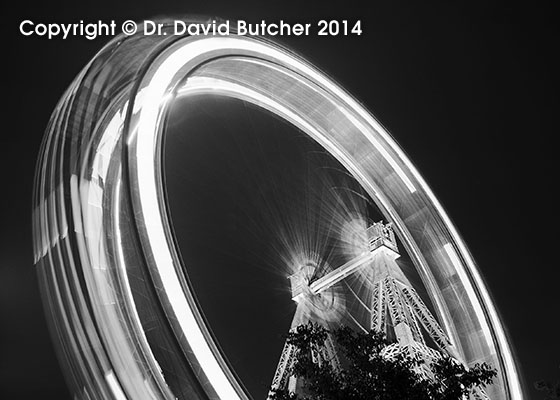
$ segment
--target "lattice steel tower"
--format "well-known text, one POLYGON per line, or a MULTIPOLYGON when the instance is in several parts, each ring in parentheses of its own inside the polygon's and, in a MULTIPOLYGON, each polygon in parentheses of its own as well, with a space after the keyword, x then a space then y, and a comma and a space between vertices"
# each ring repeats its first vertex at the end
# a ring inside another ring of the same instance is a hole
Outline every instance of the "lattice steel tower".
MULTIPOLYGON (((319 294, 324 294, 345 278, 359 271, 360 277, 368 288, 367 305, 362 305, 367 309, 370 316, 369 328, 385 333, 396 340, 383 350, 383 355, 390 358, 403 353, 413 358, 424 361, 415 371, 425 378, 432 378, 429 364, 441 357, 442 353, 450 356, 458 362, 462 362, 460 355, 401 269, 396 261, 400 256, 392 225, 379 222, 367 227, 366 234, 368 245, 366 251, 335 269, 319 277, 315 277, 316 266, 312 264, 303 265, 296 273, 289 277, 291 282, 292 298, 297 304, 296 312, 292 322, 291 329, 308 322, 326 323, 333 317, 333 312, 327 313, 318 308, 326 300, 319 294), (437 349, 429 347, 427 340, 437 349)), ((294 361, 294 347, 286 342, 270 389, 286 388, 293 393, 297 387, 297 380, 288 373, 294 361)), ((328 336, 324 353, 315 355, 318 362, 331 362, 339 364, 332 338, 328 336)), ((487 399, 485 393, 478 388, 471 395, 471 399, 487 399)), ((333 296, 326 301, 335 302, 337 298, 333 296)), ((344 303, 339 301, 339 307, 344 307, 344 303)), ((331 310, 335 304, 331 303, 331 310)))

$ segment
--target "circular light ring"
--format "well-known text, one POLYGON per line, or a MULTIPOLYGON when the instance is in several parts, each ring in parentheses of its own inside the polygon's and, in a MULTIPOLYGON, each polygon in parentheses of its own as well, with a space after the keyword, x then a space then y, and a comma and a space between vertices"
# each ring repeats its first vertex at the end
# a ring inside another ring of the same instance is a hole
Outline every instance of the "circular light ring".
POLYGON ((468 364, 485 360, 499 370, 498 382, 489 389, 491 399, 522 399, 522 391, 513 356, 497 313, 476 266, 459 234, 428 186, 389 134, 362 106, 325 75, 294 54, 266 40, 238 36, 222 37, 197 37, 149 36, 139 33, 128 38, 118 37, 101 50, 72 83, 52 115, 37 168, 34 199, 34 248, 43 295, 69 383, 78 397, 129 398, 247 399, 247 395, 216 345, 194 298, 187 278, 181 272, 181 263, 168 215, 161 166, 161 143, 168 106, 176 97, 210 93, 247 100, 293 123, 318 142, 351 172, 393 225, 421 275, 442 326, 468 364))

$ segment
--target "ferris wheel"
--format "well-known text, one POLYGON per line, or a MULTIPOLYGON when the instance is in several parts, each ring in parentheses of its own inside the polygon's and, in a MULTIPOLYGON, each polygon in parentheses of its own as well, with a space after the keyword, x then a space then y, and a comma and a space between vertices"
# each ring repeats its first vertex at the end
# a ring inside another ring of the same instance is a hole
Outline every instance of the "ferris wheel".
MULTIPOLYGON (((163 170, 162 149, 169 110, 178 100, 210 95, 239 100, 270 113, 302 132, 341 165, 365 201, 349 208, 351 194, 332 195, 342 218, 329 220, 329 229, 311 252, 287 243, 294 250, 285 279, 295 305, 292 327, 307 321, 351 325, 358 329, 391 330, 402 347, 428 355, 439 349, 468 365, 484 361, 498 369, 497 382, 483 395, 493 399, 523 399, 522 390, 512 352, 495 307, 465 243, 421 175, 383 126, 358 102, 315 67, 288 50, 265 39, 239 36, 150 36, 139 34, 115 38, 96 55, 68 88, 51 117, 37 167, 34 200, 34 253, 52 332, 57 341, 68 381, 76 398, 153 399, 251 399, 220 347, 207 323, 181 255, 170 214, 163 170), (406 255, 421 281, 421 296, 396 260, 406 255), (364 207, 373 204, 383 221, 372 221, 364 207)), ((290 362, 290 347, 286 344, 271 383, 275 387, 295 384, 285 372, 290 362)))

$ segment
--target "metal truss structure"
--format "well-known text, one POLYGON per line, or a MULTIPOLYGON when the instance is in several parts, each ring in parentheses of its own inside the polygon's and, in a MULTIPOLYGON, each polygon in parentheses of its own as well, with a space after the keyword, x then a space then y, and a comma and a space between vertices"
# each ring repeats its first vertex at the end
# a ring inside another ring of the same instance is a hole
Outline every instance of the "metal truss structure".
MULTIPOLYGON (((459 363, 464 363, 458 352, 403 272, 396 261, 400 256, 392 225, 378 222, 367 228, 367 251, 319 278, 312 279, 315 271, 310 265, 303 265, 290 279, 292 286, 292 299, 299 304, 290 330, 295 330, 299 324, 310 322, 321 323, 326 321, 314 320, 303 320, 301 315, 312 315, 310 309, 314 306, 313 298, 330 287, 340 282, 352 273, 362 270, 361 278, 369 289, 371 322, 369 328, 379 332, 390 333, 397 340, 382 351, 383 357, 394 358, 400 353, 422 362, 416 368, 416 372, 425 379, 434 379, 429 365, 446 354, 459 363), (437 351, 426 344, 425 334, 436 345, 437 351)), ((269 399, 274 390, 287 389, 293 394, 296 390, 296 377, 289 375, 297 354, 294 346, 286 342, 281 355, 272 383, 269 399)), ((336 349, 330 336, 328 336, 322 353, 316 357, 317 362, 332 362, 336 369, 339 364, 336 349)), ((471 396, 471 400, 489 399, 482 389, 475 388, 471 396)))

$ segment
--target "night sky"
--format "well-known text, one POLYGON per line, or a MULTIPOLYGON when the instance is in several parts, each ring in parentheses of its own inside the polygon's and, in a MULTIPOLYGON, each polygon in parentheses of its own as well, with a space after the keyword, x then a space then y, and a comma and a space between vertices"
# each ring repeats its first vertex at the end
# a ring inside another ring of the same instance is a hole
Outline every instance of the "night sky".
POLYGON ((84 38, 52 39, 20 36, 18 26, 24 18, 44 23, 107 20, 148 19, 154 16, 196 14, 258 22, 262 20, 314 23, 321 19, 361 19, 363 35, 342 37, 283 37, 281 41, 310 60, 347 89, 375 115, 402 146, 437 195, 469 246, 502 316, 517 355, 530 400, 542 398, 531 386, 538 379, 559 379, 560 355, 558 310, 559 272, 555 254, 557 195, 554 183, 558 181, 554 142, 558 132, 556 118, 558 102, 555 56, 558 44, 557 13, 534 1, 530 8, 487 2, 483 5, 413 2, 408 5, 370 1, 366 7, 338 3, 332 6, 299 2, 294 7, 284 3, 269 5, 162 0, 155 2, 27 2, 6 13, 4 27, 7 31, 3 61, 5 95, 4 130, 0 136, 3 168, 0 268, 0 398, 69 399, 46 327, 33 264, 31 233, 31 197, 35 161, 49 116, 66 87, 108 38, 89 41, 84 38))

